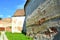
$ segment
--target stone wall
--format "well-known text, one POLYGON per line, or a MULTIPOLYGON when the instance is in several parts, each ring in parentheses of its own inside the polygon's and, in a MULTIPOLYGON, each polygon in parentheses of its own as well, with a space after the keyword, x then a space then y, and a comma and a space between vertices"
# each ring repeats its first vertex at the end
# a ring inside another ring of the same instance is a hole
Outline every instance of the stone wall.
MULTIPOLYGON (((37 21, 38 21, 43 18, 47 18, 45 19, 47 20, 51 18, 55 18, 54 17, 60 16, 60 5, 56 4, 58 3, 53 0, 52 0, 47 2, 49 2, 48 8, 47 6, 46 8, 41 10, 40 7, 41 9, 41 5, 38 7, 36 7, 38 8, 33 11, 35 12, 31 12, 33 13, 29 16, 27 18, 26 22, 27 26, 33 24, 37 21)), ((46 3, 45 5, 47 5, 46 3)), ((43 5, 43 4, 42 3, 42 5, 43 5)))
POLYGON ((47 0, 37 0, 39 1, 35 0, 30 0, 30 1, 26 7, 25 9, 26 11, 26 16, 30 15, 37 7, 45 1, 47 0))
MULTIPOLYGON (((57 28, 57 27, 60 27, 60 0, 49 0, 44 2, 43 4, 38 4, 38 6, 36 7, 36 9, 32 6, 34 9, 33 12, 31 12, 30 10, 32 10, 31 8, 29 11, 28 8, 26 9, 26 15, 27 13, 32 13, 29 16, 27 16, 27 18, 26 18, 27 35, 31 36, 31 37, 33 36, 33 37, 35 37, 35 35, 38 35, 39 34, 41 36, 37 37, 37 39, 36 40, 38 39, 39 40, 41 39, 41 40, 52 40, 53 39, 53 37, 51 39, 47 39, 47 38, 41 37, 43 35, 41 33, 47 30, 49 27, 56 27, 57 28), (41 19, 45 18, 45 20, 43 21, 43 23, 41 23, 42 20, 41 19), (39 24, 39 20, 41 24, 39 24), (40 37, 40 39, 39 38, 40 37), (28 10, 28 11, 27 10, 28 10), (41 38, 42 38, 42 39, 41 38)), ((34 6, 36 6, 37 3, 34 6)), ((60 30, 60 29, 57 29, 60 30)), ((31 4, 32 5, 32 4, 31 4)), ((28 7, 28 6, 27 7, 28 7)))

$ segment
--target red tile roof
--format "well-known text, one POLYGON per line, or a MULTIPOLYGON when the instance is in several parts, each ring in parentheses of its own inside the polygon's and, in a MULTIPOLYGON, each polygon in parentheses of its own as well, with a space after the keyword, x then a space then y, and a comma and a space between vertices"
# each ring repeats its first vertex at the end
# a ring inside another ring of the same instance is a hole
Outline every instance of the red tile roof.
POLYGON ((18 9, 13 16, 15 17, 18 16, 24 16, 25 15, 24 10, 25 9, 18 9))

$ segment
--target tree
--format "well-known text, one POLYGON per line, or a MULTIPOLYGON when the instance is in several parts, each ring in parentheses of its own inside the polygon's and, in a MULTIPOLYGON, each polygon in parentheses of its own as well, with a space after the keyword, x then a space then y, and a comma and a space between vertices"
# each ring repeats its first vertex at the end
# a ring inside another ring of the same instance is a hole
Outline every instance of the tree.
POLYGON ((1 18, 0 18, 1 21, 3 19, 1 18))

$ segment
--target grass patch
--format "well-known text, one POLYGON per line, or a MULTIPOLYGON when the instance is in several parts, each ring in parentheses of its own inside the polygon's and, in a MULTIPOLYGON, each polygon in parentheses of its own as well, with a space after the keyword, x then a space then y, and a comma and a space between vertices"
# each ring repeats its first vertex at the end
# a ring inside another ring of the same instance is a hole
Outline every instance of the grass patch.
POLYGON ((8 40, 34 40, 28 36, 23 35, 25 34, 20 33, 16 33, 6 32, 6 37, 7 35, 8 40))

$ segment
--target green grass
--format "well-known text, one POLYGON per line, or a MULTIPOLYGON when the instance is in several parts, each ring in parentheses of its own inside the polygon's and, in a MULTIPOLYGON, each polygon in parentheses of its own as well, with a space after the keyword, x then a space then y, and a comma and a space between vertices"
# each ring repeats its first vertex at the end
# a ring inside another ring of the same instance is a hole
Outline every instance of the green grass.
POLYGON ((16 33, 6 32, 6 37, 7 35, 8 40, 33 40, 33 39, 29 37, 24 35, 25 34, 20 33, 16 33))

